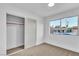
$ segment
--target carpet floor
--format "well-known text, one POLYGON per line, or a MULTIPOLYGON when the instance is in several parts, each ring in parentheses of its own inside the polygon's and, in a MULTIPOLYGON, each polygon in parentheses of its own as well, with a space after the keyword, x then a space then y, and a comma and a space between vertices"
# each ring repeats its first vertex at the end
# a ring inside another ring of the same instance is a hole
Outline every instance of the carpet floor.
POLYGON ((15 48, 14 48, 7 50, 7 55, 9 55, 10 54, 18 51, 24 49, 24 46, 23 45, 15 48))
POLYGON ((61 48, 47 44, 43 43, 45 44, 43 44, 33 47, 26 49, 23 50, 17 53, 10 55, 13 56, 79 56, 79 53, 74 52, 61 48))

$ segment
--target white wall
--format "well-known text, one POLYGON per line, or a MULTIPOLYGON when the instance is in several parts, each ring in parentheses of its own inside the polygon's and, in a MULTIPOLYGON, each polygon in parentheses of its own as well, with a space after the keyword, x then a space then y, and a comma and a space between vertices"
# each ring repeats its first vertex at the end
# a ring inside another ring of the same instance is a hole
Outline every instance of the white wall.
POLYGON ((37 40, 36 43, 37 41, 36 45, 43 43, 44 41, 43 37, 44 33, 44 26, 43 21, 39 21, 41 20, 37 21, 37 26, 38 24, 37 29, 38 29, 37 32, 37 40))
POLYGON ((5 12, 1 7, 0 10, 0 55, 6 55, 6 25, 5 27, 6 23, 6 16, 5 12))
MULTIPOLYGON (((44 20, 36 15, 30 13, 26 11, 20 10, 22 9, 15 8, 11 6, 12 7, 9 7, 3 4, 4 5, 0 4, 0 17, 1 15, 0 20, 0 29, 1 27, 0 31, 1 35, 0 33, 0 55, 6 55, 6 48, 7 50, 6 45, 7 47, 6 42, 7 42, 6 39, 7 41, 6 35, 7 37, 6 33, 7 35, 6 30, 6 13, 11 14, 17 16, 24 17, 25 19, 25 25, 26 23, 25 30, 28 30, 26 31, 25 31, 25 40, 24 44, 25 42, 25 47, 29 46, 27 44, 27 43, 29 39, 28 38, 28 32, 27 31, 29 30, 28 27, 28 18, 35 19, 37 21, 37 28, 38 26, 37 30, 38 32, 39 30, 39 25, 42 25, 40 28, 44 27, 42 26, 44 25, 38 21, 41 20, 39 21, 44 20), (38 22, 40 24, 38 25, 38 22), (2 7, 2 11, 1 9, 2 7)), ((37 33, 37 41, 39 42, 35 42, 39 44, 40 39, 42 42, 42 38, 38 39, 38 37, 42 37, 40 33, 37 33)))
MULTIPOLYGON (((45 30, 44 28, 45 32, 44 35, 45 33, 45 38, 46 40, 45 41, 50 44, 53 45, 61 47, 67 49, 77 52, 79 52, 79 36, 75 36, 63 35, 54 35, 50 36, 49 33, 49 24, 48 23, 50 19, 46 19, 45 22, 46 20, 45 25, 45 30)), ((53 15, 51 19, 53 20, 54 18, 54 20, 57 19, 71 16, 79 16, 79 8, 78 8, 64 12, 54 15, 53 15)), ((78 32, 79 34, 79 31, 78 32)))

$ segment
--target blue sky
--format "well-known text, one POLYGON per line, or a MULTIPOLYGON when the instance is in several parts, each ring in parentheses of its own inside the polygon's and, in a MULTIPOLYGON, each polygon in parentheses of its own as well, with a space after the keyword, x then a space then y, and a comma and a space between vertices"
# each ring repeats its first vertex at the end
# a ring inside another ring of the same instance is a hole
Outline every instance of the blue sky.
MULTIPOLYGON (((64 26, 66 26, 68 20, 68 27, 78 26, 78 17, 76 15, 75 17, 65 18, 61 19, 61 24, 62 28, 64 26)), ((53 24, 54 27, 60 25, 60 20, 53 20, 55 21, 50 21, 49 24, 51 27, 53 24)))

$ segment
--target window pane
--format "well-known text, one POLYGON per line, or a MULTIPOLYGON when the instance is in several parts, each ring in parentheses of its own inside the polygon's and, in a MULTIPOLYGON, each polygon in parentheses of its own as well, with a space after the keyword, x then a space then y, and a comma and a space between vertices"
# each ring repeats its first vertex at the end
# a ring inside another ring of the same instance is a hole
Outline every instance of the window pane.
POLYGON ((67 33, 71 35, 77 35, 78 27, 78 17, 77 16, 73 17, 67 18, 67 25, 66 23, 67 29, 67 33))
POLYGON ((50 32, 51 34, 56 33, 54 34, 59 34, 60 30, 59 31, 60 25, 60 20, 56 20, 54 21, 50 21, 49 26, 50 24, 50 32))
POLYGON ((56 26, 60 26, 60 20, 56 20, 54 21, 50 21, 50 26, 55 28, 56 26))
POLYGON ((77 16, 75 17, 67 18, 68 29, 69 28, 71 28, 75 26, 78 26, 78 17, 77 16))
POLYGON ((61 34, 65 34, 66 30, 66 20, 67 22, 66 18, 62 19, 61 20, 61 34))
POLYGON ((61 20, 61 27, 66 27, 66 18, 62 19, 61 20))

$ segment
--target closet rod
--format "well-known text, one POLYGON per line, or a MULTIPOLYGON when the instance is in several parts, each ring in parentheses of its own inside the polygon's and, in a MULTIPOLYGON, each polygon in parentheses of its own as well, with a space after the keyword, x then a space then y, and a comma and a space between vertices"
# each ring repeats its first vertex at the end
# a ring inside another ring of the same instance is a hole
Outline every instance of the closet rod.
POLYGON ((6 23, 9 24, 20 25, 24 25, 24 24, 12 23, 6 23))

